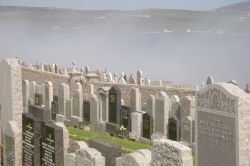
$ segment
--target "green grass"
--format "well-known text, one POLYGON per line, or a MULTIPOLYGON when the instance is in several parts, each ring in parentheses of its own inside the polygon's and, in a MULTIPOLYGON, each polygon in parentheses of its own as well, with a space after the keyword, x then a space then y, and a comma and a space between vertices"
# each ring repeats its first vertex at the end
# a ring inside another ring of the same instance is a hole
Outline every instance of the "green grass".
POLYGON ((130 153, 140 149, 150 149, 151 147, 151 145, 138 142, 130 140, 124 138, 124 139, 116 137, 113 137, 99 132, 89 131, 85 131, 82 129, 75 128, 71 127, 69 127, 68 130, 69 130, 70 138, 76 140, 80 141, 84 141, 88 142, 90 139, 94 138, 101 139, 105 141, 110 142, 117 145, 120 145, 122 149, 123 153, 130 153))

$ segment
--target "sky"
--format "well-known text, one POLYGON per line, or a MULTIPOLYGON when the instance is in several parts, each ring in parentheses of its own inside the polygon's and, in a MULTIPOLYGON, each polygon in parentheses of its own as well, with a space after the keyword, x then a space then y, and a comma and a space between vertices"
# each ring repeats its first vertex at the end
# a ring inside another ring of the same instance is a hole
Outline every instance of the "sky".
MULTIPOLYGON (((92 70, 98 69, 103 72, 106 67, 111 72, 131 74, 136 75, 136 70, 142 70, 145 77, 154 80, 167 80, 177 84, 188 84, 199 85, 206 80, 206 78, 211 74, 216 82, 226 82, 230 80, 236 80, 243 89, 250 80, 249 76, 250 66, 249 46, 250 40, 250 13, 248 14, 237 16, 216 17, 214 22, 214 17, 204 18, 198 21, 197 12, 187 12, 192 14, 186 20, 183 14, 180 21, 178 16, 164 21, 165 17, 161 16, 156 16, 151 18, 150 14, 135 15, 127 11, 125 16, 108 11, 104 14, 96 11, 97 15, 89 14, 84 14, 78 18, 73 14, 65 12, 62 16, 56 14, 54 17, 46 12, 42 14, 24 14, 16 12, 12 13, 8 19, 1 19, 11 13, 3 11, 0 12, 0 59, 10 57, 19 57, 29 64, 41 63, 50 64, 54 63, 61 67, 71 67, 73 60, 76 60, 78 68, 83 68, 88 64, 92 70), (171 33, 165 33, 165 28, 171 30, 171 33)), ((209 10, 241 1, 233 0, 156 0, 79 0, 35 0, 31 1, 27 0, 0 0, 0 5, 29 6, 35 6, 82 9, 117 9, 127 10, 147 8, 168 8, 196 10, 209 10)))
POLYGON ((240 2, 243 0, 0 0, 0 5, 11 6, 29 6, 46 7, 69 8, 76 9, 93 10, 106 10, 110 9, 123 10, 134 10, 148 8, 159 8, 176 9, 199 10, 211 10, 220 7, 240 2))

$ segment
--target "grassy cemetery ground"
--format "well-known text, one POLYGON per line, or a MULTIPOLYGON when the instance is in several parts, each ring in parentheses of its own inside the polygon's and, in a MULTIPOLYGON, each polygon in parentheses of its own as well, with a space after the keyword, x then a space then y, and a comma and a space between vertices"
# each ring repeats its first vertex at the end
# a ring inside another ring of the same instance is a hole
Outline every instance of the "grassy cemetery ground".
POLYGON ((93 138, 101 139, 107 141, 121 146, 123 152, 126 153, 130 153, 137 150, 142 149, 150 149, 151 147, 151 145, 147 144, 145 144, 130 140, 124 138, 124 139, 116 137, 109 136, 109 135, 98 132, 89 131, 85 131, 82 129, 75 128, 71 127, 69 127, 68 130, 69 130, 70 138, 76 140, 80 141, 84 141, 89 142, 87 141, 93 138))

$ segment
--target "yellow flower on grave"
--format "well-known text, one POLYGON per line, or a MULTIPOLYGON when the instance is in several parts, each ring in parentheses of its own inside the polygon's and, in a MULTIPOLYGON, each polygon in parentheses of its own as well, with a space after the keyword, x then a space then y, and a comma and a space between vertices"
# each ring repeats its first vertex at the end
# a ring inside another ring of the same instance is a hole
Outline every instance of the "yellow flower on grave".
POLYGON ((121 131, 126 130, 126 128, 122 125, 120 128, 121 131))

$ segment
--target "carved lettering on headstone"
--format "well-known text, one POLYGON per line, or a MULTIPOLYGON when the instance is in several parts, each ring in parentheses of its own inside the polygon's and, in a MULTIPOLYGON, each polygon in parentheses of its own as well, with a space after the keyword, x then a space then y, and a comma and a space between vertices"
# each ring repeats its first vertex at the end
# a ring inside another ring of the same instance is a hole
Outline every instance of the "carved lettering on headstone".
POLYGON ((34 164, 34 124, 33 120, 25 116, 24 115, 22 119, 23 131, 23 164, 25 166, 33 166, 34 164))

